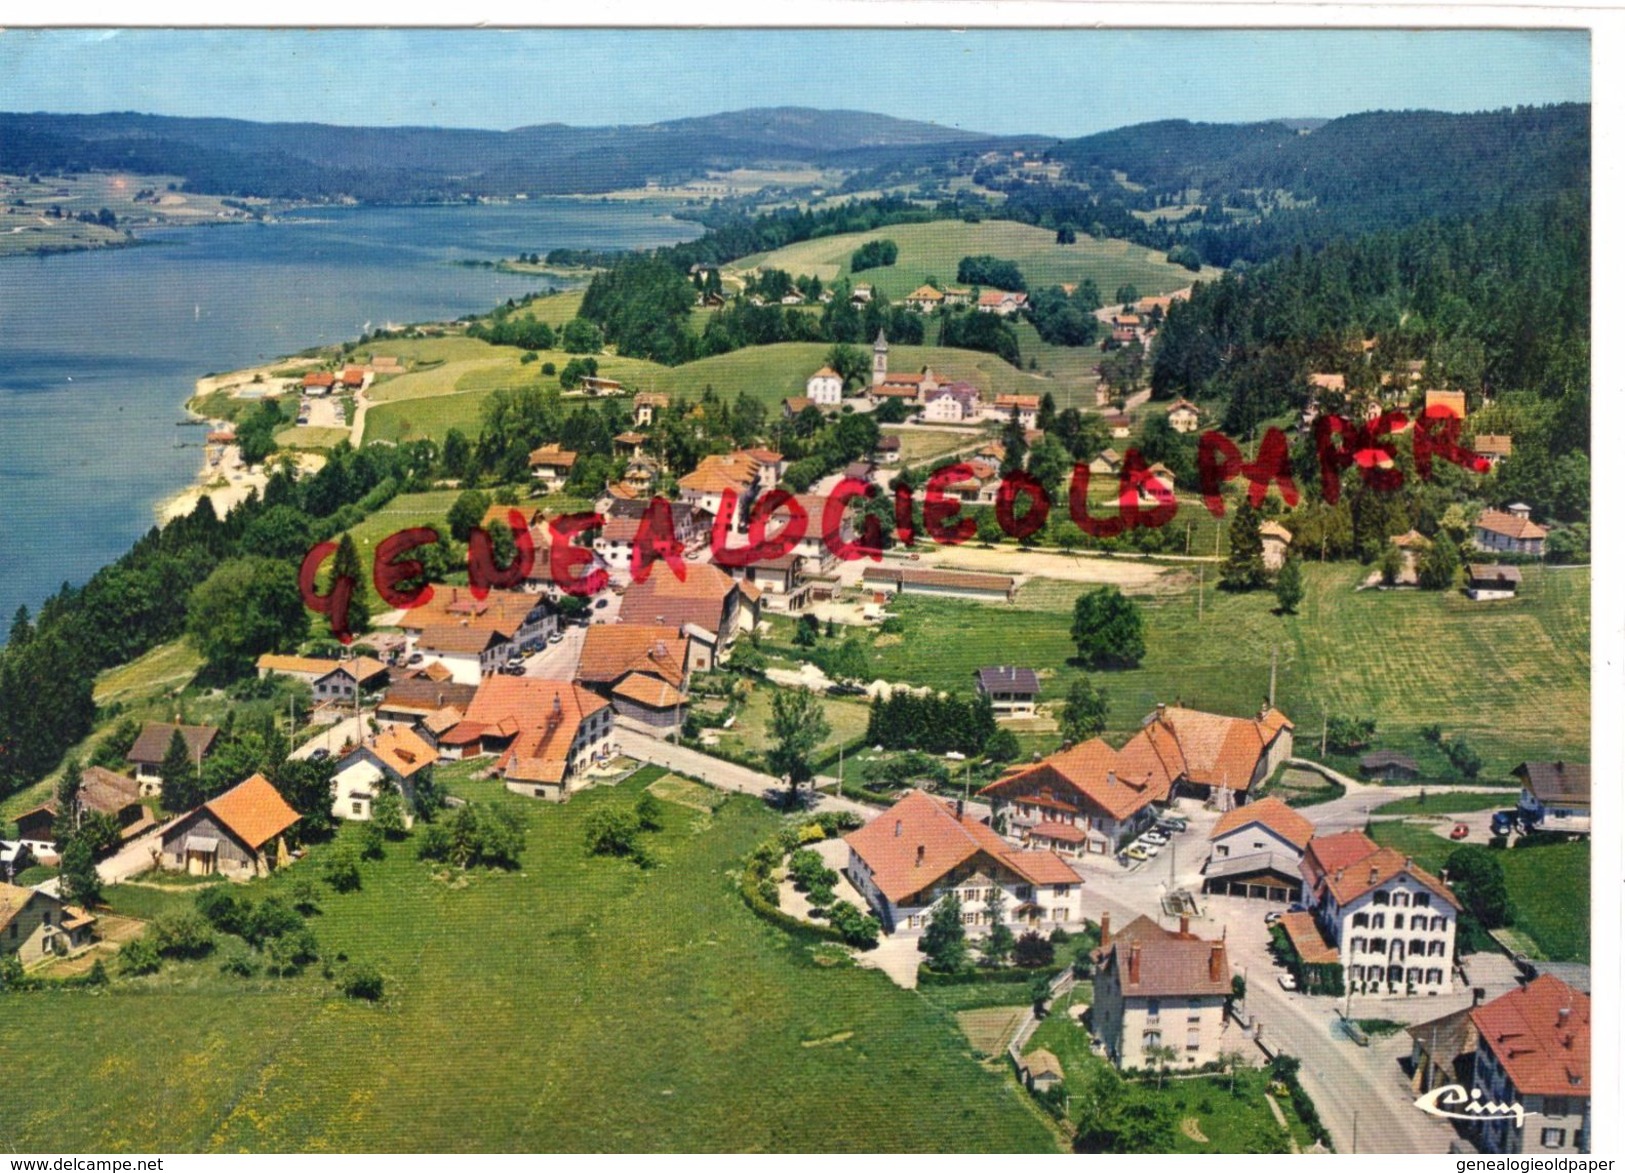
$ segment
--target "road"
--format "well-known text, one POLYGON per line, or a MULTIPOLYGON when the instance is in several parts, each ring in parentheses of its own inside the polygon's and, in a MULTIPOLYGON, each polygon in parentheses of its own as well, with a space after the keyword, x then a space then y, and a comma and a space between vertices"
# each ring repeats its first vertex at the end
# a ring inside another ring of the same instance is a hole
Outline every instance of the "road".
POLYGON ((97 864, 97 873, 103 884, 115 884, 152 869, 155 865, 161 844, 161 826, 128 842, 115 853, 97 864))
MULTIPOLYGON (((643 762, 659 765, 697 779, 723 790, 752 794, 764 798, 781 796, 785 786, 778 778, 631 730, 617 724, 616 739, 623 754, 643 762)), ((868 820, 875 813, 873 808, 852 800, 816 792, 808 810, 848 810, 868 820)), ((819 780, 833 784, 833 779, 819 780)))

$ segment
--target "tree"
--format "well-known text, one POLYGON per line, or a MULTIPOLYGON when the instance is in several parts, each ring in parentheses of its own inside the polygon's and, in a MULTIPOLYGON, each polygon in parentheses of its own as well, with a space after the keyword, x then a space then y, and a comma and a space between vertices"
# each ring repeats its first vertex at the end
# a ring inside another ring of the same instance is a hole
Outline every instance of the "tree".
POLYGON ((603 332, 593 323, 578 317, 565 324, 560 336, 561 348, 572 354, 596 354, 602 349, 604 338, 603 332))
POLYGON ((372 823, 391 839, 398 839, 404 836, 407 830, 404 805, 399 791, 394 786, 385 782, 372 804, 372 823))
POLYGON ((864 384, 870 372, 870 358, 858 347, 844 343, 838 343, 830 347, 824 357, 824 363, 839 374, 843 381, 843 386, 849 389, 864 384))
POLYGON ((1268 579, 1263 560, 1263 546, 1260 531, 1262 515, 1245 500, 1235 511, 1229 530, 1230 546, 1228 555, 1221 571, 1220 584, 1223 589, 1231 591, 1249 591, 1265 585, 1268 579))
POLYGON ((830 726, 816 697, 806 688, 777 690, 773 697, 769 733, 774 742, 766 755, 770 770, 786 780, 789 787, 788 802, 793 806, 798 798, 798 788, 813 778, 811 756, 817 745, 830 733, 830 726))
POLYGON ((1106 694, 1087 677, 1079 677, 1071 683, 1060 714, 1059 723, 1063 741, 1075 744, 1101 734, 1106 728, 1108 705, 1106 694))
POLYGON ((88 907, 100 899, 101 882, 95 866, 95 861, 91 846, 85 837, 76 835, 68 841, 62 852, 60 870, 60 880, 63 898, 81 906, 88 907))
POLYGON ((1277 576, 1274 589, 1279 609, 1284 614, 1293 614, 1301 601, 1304 593, 1301 559, 1295 555, 1288 556, 1277 576))
POLYGON ((1516 909, 1508 892, 1502 867, 1495 853, 1485 846, 1475 844, 1456 848, 1447 859, 1445 871, 1450 885, 1466 907, 1486 930, 1511 925, 1516 917, 1516 909))
POLYGON ((187 812, 199 806, 204 800, 198 766, 194 762, 180 729, 175 728, 159 768, 161 783, 160 797, 164 809, 172 813, 187 812))
POLYGON ((1402 571, 1404 563, 1402 551, 1396 546, 1389 544, 1384 550, 1379 562, 1381 578, 1385 585, 1395 585, 1402 571))
POLYGON ((1139 300, 1137 288, 1132 284, 1123 284, 1116 289, 1115 302, 1124 306, 1130 306, 1139 300))
POLYGON ((991 927, 981 946, 983 961, 990 966, 1002 966, 1009 957, 1015 944, 1015 938, 1004 918, 1005 897, 1002 890, 995 885, 989 889, 984 905, 985 915, 991 927))
POLYGON ((359 890, 362 885, 362 876, 358 860, 354 852, 346 848, 340 848, 332 852, 327 858, 323 867, 323 878, 338 892, 350 892, 359 890))
POLYGON ((584 828, 587 851, 593 855, 634 856, 637 851, 636 837, 640 829, 639 817, 631 810, 618 805, 599 807, 590 812, 585 821, 584 828))
MULTIPOLYGON (((1034 968, 1053 965, 1055 957, 1055 946, 1050 940, 1030 930, 1022 935, 1014 942, 1013 957, 1014 964, 1019 967, 1034 968)), ((1045 987, 1047 995, 1047 981, 1045 987)))
POLYGON ((384 988, 384 977, 377 967, 370 963, 362 962, 350 965, 344 972, 339 983, 341 991, 348 997, 375 1002, 383 998, 384 988))
POLYGON ((653 793, 646 789, 639 794, 634 806, 634 813, 638 821, 640 829, 644 831, 657 831, 661 829, 663 822, 660 802, 653 793))
POLYGON ((1106 585, 1080 595, 1075 602, 1072 635, 1080 660, 1091 667, 1134 667, 1145 655, 1144 620, 1138 606, 1115 586, 1106 585))
POLYGON ((352 535, 346 531, 340 539, 332 559, 327 590, 331 591, 336 583, 346 578, 354 585, 348 600, 345 621, 345 629, 354 635, 368 631, 370 617, 366 606, 364 584, 366 580, 352 535))
POLYGON ((986 760, 993 763, 1005 763, 1015 760, 1020 754, 1020 744, 1014 733, 1008 729, 1000 728, 983 745, 982 753, 986 760))
POLYGON ((1172 1046, 1164 1044, 1147 1045, 1144 1049, 1145 1058, 1156 1068, 1158 1075, 1157 1088, 1161 1090, 1167 1065, 1177 1059, 1177 1053, 1172 1046))
POLYGON ((1439 591, 1452 589, 1455 583, 1460 560, 1457 544, 1440 531, 1431 545, 1421 556, 1418 568, 1418 585, 1422 590, 1439 591))
POLYGON ((450 534, 456 541, 466 543, 473 528, 479 525, 491 503, 489 495, 479 490, 466 490, 458 496, 447 515, 447 524, 450 534))
POLYGON ((296 567, 287 561, 251 556, 224 561, 192 592, 187 604, 186 629, 189 640, 215 672, 232 675, 246 671, 260 654, 296 645, 308 630, 309 620, 299 588, 296 567))
POLYGON ((930 914, 929 921, 920 941, 920 949, 925 955, 932 969, 946 973, 960 972, 969 965, 969 954, 961 917, 961 907, 957 896, 950 891, 930 914))

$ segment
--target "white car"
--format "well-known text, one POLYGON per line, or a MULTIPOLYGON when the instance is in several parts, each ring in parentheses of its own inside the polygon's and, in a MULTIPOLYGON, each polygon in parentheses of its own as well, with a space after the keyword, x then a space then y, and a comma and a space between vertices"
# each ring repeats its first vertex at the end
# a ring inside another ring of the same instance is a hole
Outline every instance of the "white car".
POLYGON ((1168 837, 1164 834, 1158 831, 1153 830, 1142 836, 1142 842, 1159 846, 1166 845, 1169 841, 1168 837))
POLYGON ((1295 978, 1291 973, 1284 973, 1278 976, 1278 983, 1283 990, 1290 991, 1297 991, 1297 986, 1295 978))
POLYGON ((1142 838, 1138 845, 1148 858, 1153 858, 1159 854, 1162 845, 1142 838))

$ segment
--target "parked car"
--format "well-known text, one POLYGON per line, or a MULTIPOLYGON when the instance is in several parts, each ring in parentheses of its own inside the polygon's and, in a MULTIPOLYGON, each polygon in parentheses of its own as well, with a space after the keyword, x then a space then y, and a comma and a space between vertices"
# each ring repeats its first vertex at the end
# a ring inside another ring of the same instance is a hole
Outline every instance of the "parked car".
POLYGON ((1159 847, 1167 844, 1169 840, 1167 835, 1157 830, 1147 832, 1140 840, 1145 843, 1157 845, 1159 847))
POLYGON ((325 747, 317 747, 311 754, 311 760, 318 762, 325 760, 331 756, 331 751, 325 747))
POLYGON ((1502 811, 1496 813, 1492 818, 1491 827, 1492 833, 1503 836, 1510 833, 1514 824, 1514 812, 1502 811))
POLYGON ((607 606, 609 601, 608 598, 600 597, 593 605, 595 609, 601 609, 607 606))
POLYGON ((422 663, 425 659, 425 655, 421 652, 414 652, 407 658, 406 663, 409 665, 417 665, 422 663))
POLYGON ((525 673, 524 663, 520 662, 518 663, 510 663, 504 666, 501 670, 502 674, 513 676, 523 676, 525 673))
POLYGON ((1280 910, 1268 912, 1264 919, 1265 926, 1272 926, 1278 923, 1282 920, 1284 914, 1280 910))
POLYGON ((1309 911, 1308 906, 1301 902, 1293 902, 1288 909, 1289 912, 1305 912, 1309 911))
POLYGON ((1156 819, 1157 828, 1173 832, 1182 832, 1188 828, 1188 821, 1179 815, 1165 814, 1156 819))
POLYGON ((547 642, 551 645, 555 645, 561 642, 564 638, 563 632, 555 632, 549 637, 547 642))
POLYGON ((1142 837, 1137 846, 1146 853, 1148 858, 1153 858, 1159 854, 1162 845, 1148 840, 1142 837))
POLYGON ((1294 975, 1290 973, 1284 973, 1278 976, 1278 983, 1283 990, 1290 991, 1296 991, 1298 987, 1294 975))
POLYGON ((1151 855, 1140 845, 1136 844, 1128 848, 1123 854, 1127 859, 1135 861, 1142 861, 1150 859, 1151 855))
POLYGON ((1453 840, 1462 840, 1466 838, 1470 832, 1467 824, 1463 823, 1457 823, 1452 829, 1449 837, 1453 840))

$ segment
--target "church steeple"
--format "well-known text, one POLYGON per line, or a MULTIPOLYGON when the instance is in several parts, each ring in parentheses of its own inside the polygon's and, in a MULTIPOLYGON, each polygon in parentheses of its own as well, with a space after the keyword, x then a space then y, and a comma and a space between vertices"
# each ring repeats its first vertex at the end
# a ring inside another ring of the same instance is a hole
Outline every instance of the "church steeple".
POLYGON ((870 383, 871 387, 877 387, 885 383, 888 367, 888 346, 883 329, 878 331, 874 342, 871 379, 870 383))

